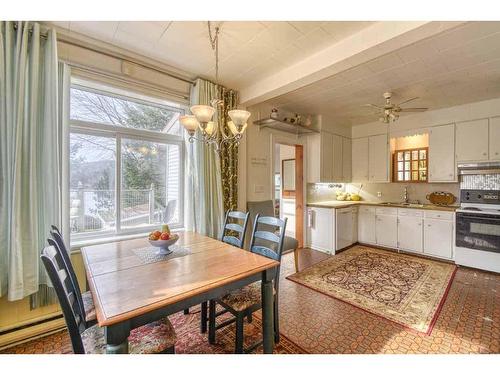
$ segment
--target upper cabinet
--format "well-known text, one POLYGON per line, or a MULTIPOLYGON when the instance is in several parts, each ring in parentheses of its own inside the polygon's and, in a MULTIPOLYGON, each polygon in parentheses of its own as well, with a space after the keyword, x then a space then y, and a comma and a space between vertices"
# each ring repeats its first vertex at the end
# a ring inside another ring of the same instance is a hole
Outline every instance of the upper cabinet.
POLYGON ((368 162, 369 158, 368 153, 368 137, 352 139, 352 182, 361 182, 368 181, 369 174, 368 169, 368 162))
POLYGON ((455 154, 455 125, 453 124, 432 127, 429 133, 429 182, 452 182, 456 181, 455 154))
POLYGON ((349 182, 351 179, 351 161, 351 148, 350 139, 337 135, 326 132, 321 133, 308 136, 307 141, 307 182, 311 183, 324 182, 349 182), (349 153, 347 158, 346 153, 349 153))
POLYGON ((489 155, 491 160, 500 160, 500 117, 496 117, 494 118, 490 118, 489 123, 489 155))
POLYGON ((488 119, 477 120, 456 123, 456 162, 471 161, 483 161, 489 159, 488 149, 489 145, 489 132, 488 119))
POLYGON ((342 137, 342 166, 343 182, 351 182, 352 178, 352 143, 351 139, 342 137))
POLYGON ((368 160, 369 182, 389 182, 389 159, 388 138, 387 134, 382 134, 384 135, 370 136, 368 142, 368 160))

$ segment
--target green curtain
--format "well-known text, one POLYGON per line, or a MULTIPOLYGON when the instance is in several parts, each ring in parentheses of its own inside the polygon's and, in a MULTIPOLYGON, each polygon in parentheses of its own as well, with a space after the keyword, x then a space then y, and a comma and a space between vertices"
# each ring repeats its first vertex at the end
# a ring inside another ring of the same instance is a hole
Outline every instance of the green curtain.
MULTIPOLYGON (((1 220, 0 233, 0 295, 7 295, 9 301, 18 300, 38 292, 41 285, 45 286, 44 299, 50 298, 46 288, 47 282, 45 272, 41 271, 39 257, 40 251, 45 244, 50 224, 60 225, 61 221, 61 124, 58 118, 58 76, 57 45, 55 32, 50 29, 45 37, 41 35, 39 24, 27 22, 0 22, 0 164, 2 168, 0 190, 0 216, 1 220)), ((37 304, 43 304, 49 301, 38 301, 37 304)))
MULTIPOLYGON (((224 211, 223 204, 220 158, 212 144, 208 146, 201 142, 196 141, 192 143, 187 142, 187 173, 188 177, 187 198, 187 229, 218 239, 223 222, 224 211)), ((209 105, 211 101, 219 95, 218 86, 208 81, 201 79, 197 79, 193 85, 191 91, 191 105, 200 104, 209 105)))

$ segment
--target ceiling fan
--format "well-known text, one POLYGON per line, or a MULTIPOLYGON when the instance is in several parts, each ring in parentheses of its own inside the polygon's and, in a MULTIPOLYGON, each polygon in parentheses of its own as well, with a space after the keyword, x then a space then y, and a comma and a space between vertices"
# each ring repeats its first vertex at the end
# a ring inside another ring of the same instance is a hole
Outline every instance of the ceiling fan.
POLYGON ((365 104, 364 106, 375 108, 382 116, 378 119, 382 122, 387 123, 396 121, 399 117, 399 112, 422 112, 427 110, 429 108, 401 108, 400 106, 416 99, 419 97, 414 97, 403 101, 397 104, 391 102, 392 92, 385 92, 383 95, 386 101, 385 105, 381 106, 373 104, 365 104))

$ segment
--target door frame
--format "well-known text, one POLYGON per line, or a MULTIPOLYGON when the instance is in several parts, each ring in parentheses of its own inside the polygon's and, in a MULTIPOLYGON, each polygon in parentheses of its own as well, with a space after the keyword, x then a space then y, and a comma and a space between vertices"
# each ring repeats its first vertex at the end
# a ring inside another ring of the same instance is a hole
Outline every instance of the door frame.
POLYGON ((297 146, 301 146, 302 152, 302 184, 300 184, 302 189, 302 199, 300 199, 298 189, 297 178, 299 177, 296 172, 296 238, 299 243, 299 247, 303 247, 306 240, 305 235, 306 220, 305 209, 307 201, 307 179, 304 177, 307 176, 307 164, 305 158, 307 154, 307 143, 304 137, 300 138, 292 134, 280 133, 270 133, 270 166, 271 166, 269 175, 271 198, 274 202, 275 183, 274 178, 274 163, 277 156, 275 153, 275 148, 277 144, 281 144, 296 147, 296 171, 300 167, 297 158, 297 146), (303 218, 299 219, 299 215, 303 218), (301 223, 303 227, 299 227, 301 223), (301 214, 297 215, 298 214, 301 210, 301 214))

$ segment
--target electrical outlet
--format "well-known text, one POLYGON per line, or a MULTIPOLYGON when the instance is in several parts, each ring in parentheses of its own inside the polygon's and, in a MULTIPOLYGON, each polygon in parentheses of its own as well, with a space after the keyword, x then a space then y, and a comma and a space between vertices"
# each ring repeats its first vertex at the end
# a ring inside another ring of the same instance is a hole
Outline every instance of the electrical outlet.
POLYGON ((382 192, 378 191, 377 193, 377 197, 380 198, 382 197, 382 192))

